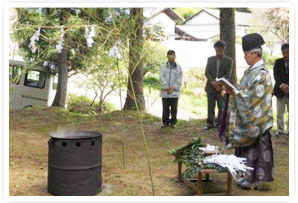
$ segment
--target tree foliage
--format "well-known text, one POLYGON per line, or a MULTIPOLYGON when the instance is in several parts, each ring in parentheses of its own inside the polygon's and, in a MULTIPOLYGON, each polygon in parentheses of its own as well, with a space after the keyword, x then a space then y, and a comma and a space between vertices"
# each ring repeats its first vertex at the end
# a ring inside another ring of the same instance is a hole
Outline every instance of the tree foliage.
POLYGON ((84 67, 82 61, 92 55, 96 49, 87 47, 86 38, 84 37, 85 33, 85 25, 92 26, 90 25, 95 25, 96 34, 94 41, 102 44, 108 36, 111 36, 111 30, 109 29, 110 23, 104 22, 108 15, 107 9, 81 8, 16 8, 18 15, 18 22, 15 27, 14 38, 19 44, 21 55, 27 59, 38 60, 36 59, 51 61, 57 63, 59 54, 55 48, 61 34, 61 30, 60 26, 63 24, 66 35, 67 35, 64 40, 63 47, 69 54, 69 70, 76 70, 84 67), (36 53, 32 53, 29 47, 30 42, 30 38, 38 28, 40 26, 41 28, 40 37, 37 43, 38 48, 36 53), (65 22, 61 22, 61 17, 64 17, 65 22))
POLYGON ((98 54, 94 56, 87 61, 85 63, 87 67, 86 70, 80 72, 86 77, 82 80, 77 82, 79 87, 87 90, 91 90, 95 95, 91 103, 91 107, 98 98, 99 102, 98 110, 101 111, 104 104, 106 100, 107 96, 119 89, 122 89, 126 82, 127 76, 127 69, 121 60, 109 55, 109 52, 107 52, 102 48, 98 50, 98 54))
MULTIPOLYGON (((62 55, 67 58, 67 70, 73 73, 85 71, 88 71, 87 62, 95 64, 97 60, 95 56, 109 51, 115 44, 116 40, 119 40, 121 55, 121 63, 130 68, 130 76, 134 74, 137 67, 144 58, 143 47, 144 39, 139 38, 137 31, 140 27, 140 22, 145 21, 141 13, 132 15, 131 9, 127 8, 36 8, 16 8, 19 22, 15 23, 13 36, 14 40, 18 42, 20 49, 20 53, 27 61, 32 60, 41 64, 44 60, 58 63, 62 61, 63 57, 59 59, 59 54, 55 48, 61 34, 61 25, 63 25, 65 32, 62 55), (85 34, 85 27, 89 28, 94 25, 96 34, 94 38, 94 43, 92 47, 87 46, 85 34), (39 40, 37 43, 38 50, 33 54, 29 46, 31 37, 38 28, 41 27, 39 40), (141 43, 139 47, 137 43, 141 43), (130 45, 129 50, 127 47, 130 45)), ((147 28, 145 34, 146 40, 160 40, 155 38, 163 31, 157 26, 153 28, 147 28)), ((146 54, 152 53, 155 50, 150 47, 146 54)), ((153 67, 148 60, 149 66, 153 67)), ((136 91, 137 94, 141 91, 136 91)), ((133 93, 129 92, 130 96, 133 93)))
POLYGON ((144 66, 143 75, 144 75, 149 72, 154 74, 159 72, 159 68, 161 64, 165 63, 167 60, 167 54, 168 48, 167 48, 162 45, 158 43, 152 42, 147 42, 145 43, 144 56, 144 66))
POLYGON ((256 25, 253 29, 265 34, 269 32, 275 35, 282 44, 288 42, 289 42, 289 8, 285 7, 280 7, 282 8, 252 8, 250 9, 252 13, 254 16, 254 24, 256 25))
POLYGON ((192 8, 184 8, 178 7, 180 8, 174 8, 174 11, 179 15, 183 17, 184 19, 188 19, 189 18, 197 13, 203 9, 201 8, 194 7, 192 8))

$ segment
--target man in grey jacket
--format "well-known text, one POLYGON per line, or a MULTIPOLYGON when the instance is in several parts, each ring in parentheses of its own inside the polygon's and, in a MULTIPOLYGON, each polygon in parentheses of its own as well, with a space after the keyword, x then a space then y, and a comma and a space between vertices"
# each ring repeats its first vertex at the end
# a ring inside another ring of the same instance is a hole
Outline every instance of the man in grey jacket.
POLYGON ((233 60, 229 57, 223 54, 227 45, 223 40, 219 40, 214 44, 214 48, 216 52, 216 55, 208 58, 208 60, 205 72, 207 79, 205 90, 207 93, 208 107, 208 111, 207 126, 204 127, 204 130, 208 130, 216 126, 220 125, 220 122, 224 107, 223 103, 223 98, 221 94, 222 87, 214 80, 217 78, 221 78, 223 77, 229 81, 230 81, 232 69, 233 69, 233 60), (218 117, 216 125, 215 123, 215 106, 216 102, 218 109, 218 117))
POLYGON ((179 100, 182 78, 182 70, 180 66, 175 62, 176 55, 174 50, 169 50, 167 53, 168 61, 160 66, 160 74, 161 94, 163 107, 162 120, 163 124, 162 128, 170 126, 170 127, 175 128, 176 126, 177 120, 176 115, 177 117, 178 98, 179 100), (171 113, 171 120, 169 117, 171 113))

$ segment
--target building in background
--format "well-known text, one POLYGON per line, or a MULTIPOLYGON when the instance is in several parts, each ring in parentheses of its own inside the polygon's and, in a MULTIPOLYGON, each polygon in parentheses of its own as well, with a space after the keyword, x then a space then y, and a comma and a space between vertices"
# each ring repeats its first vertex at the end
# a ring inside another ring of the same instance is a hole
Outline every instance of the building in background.
POLYGON ((144 26, 146 27, 150 27, 159 26, 163 29, 165 36, 166 40, 174 40, 178 36, 175 32, 175 26, 178 24, 182 23, 184 20, 184 18, 180 16, 176 13, 170 8, 145 8, 144 11, 144 15, 146 18, 146 22, 144 26))
MULTIPOLYGON (((216 9, 204 9, 202 10, 185 21, 180 25, 176 25, 176 33, 180 36, 175 39, 179 40, 202 41, 206 41, 211 40, 215 37, 219 36, 220 30, 220 10, 216 9)), ((236 36, 242 37, 247 34, 249 30, 252 25, 252 14, 250 13, 239 12, 235 11, 235 23, 236 27, 235 28, 236 36)))

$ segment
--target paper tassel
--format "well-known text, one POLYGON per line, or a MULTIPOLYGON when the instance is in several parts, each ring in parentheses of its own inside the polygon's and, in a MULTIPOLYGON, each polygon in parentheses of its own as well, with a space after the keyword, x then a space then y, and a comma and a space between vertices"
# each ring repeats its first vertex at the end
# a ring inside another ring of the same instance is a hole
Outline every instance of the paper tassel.
POLYGON ((246 158, 244 158, 236 157, 235 155, 217 154, 216 155, 208 156, 203 160, 204 165, 205 164, 210 163, 214 163, 219 165, 223 167, 228 169, 232 175, 235 180, 236 178, 237 172, 242 173, 246 173, 248 169, 249 170, 254 170, 253 168, 249 167, 246 166, 246 158))

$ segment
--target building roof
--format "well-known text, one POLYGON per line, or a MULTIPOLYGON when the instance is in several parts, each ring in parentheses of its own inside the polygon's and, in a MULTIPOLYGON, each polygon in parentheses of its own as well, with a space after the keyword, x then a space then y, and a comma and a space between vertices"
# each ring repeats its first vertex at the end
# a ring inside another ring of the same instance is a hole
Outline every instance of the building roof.
POLYGON ((184 21, 184 18, 179 15, 176 13, 170 8, 149 8, 148 10, 144 12, 144 16, 149 20, 153 18, 159 14, 162 13, 164 13, 176 23, 178 23, 184 21))
POLYGON ((191 36, 198 40, 198 41, 211 39, 219 34, 219 30, 213 29, 216 27, 212 26, 211 27, 207 25, 200 26, 194 25, 176 25, 176 28, 180 31, 190 35, 191 36))
MULTIPOLYGON (((252 14, 250 13, 241 12, 235 11, 235 25, 238 26, 236 25, 250 26, 251 24, 252 14)), ((220 18, 220 10, 218 9, 208 9, 204 8, 204 9, 200 11, 194 15, 183 22, 183 25, 185 25, 185 24, 196 16, 203 12, 205 12, 217 19, 219 20, 220 18)))

